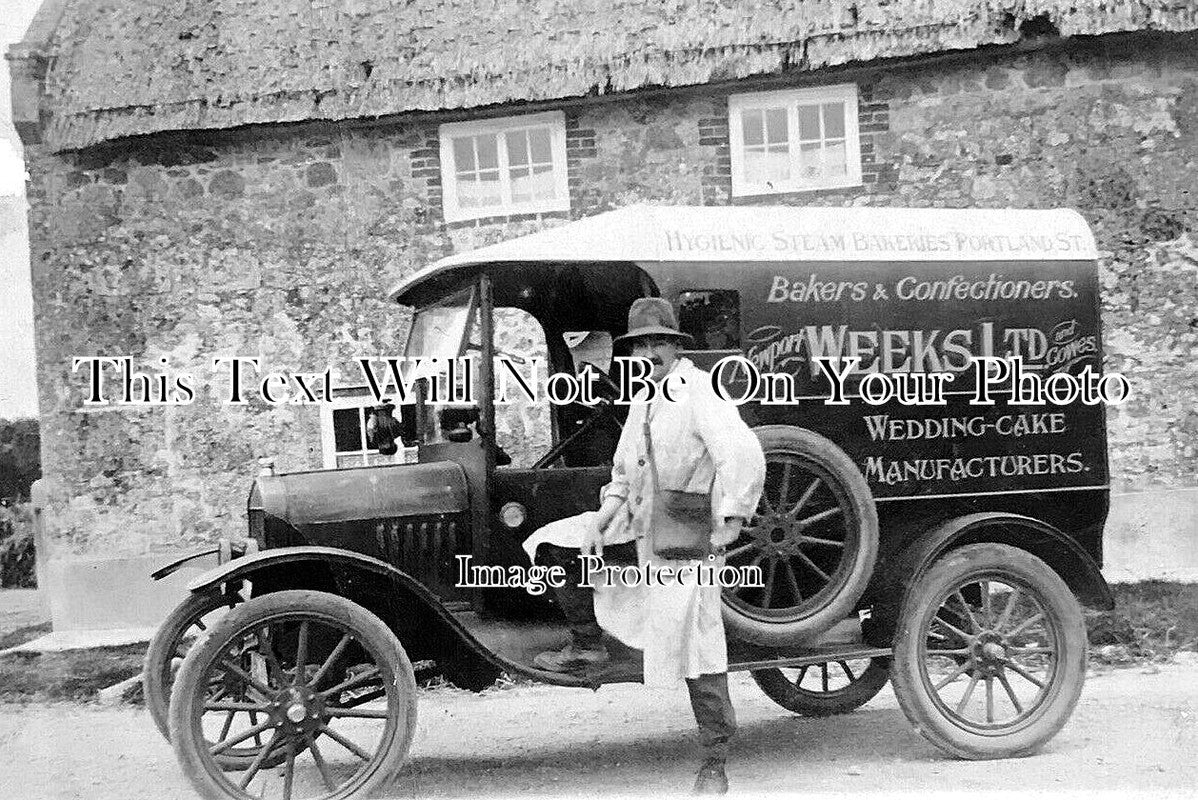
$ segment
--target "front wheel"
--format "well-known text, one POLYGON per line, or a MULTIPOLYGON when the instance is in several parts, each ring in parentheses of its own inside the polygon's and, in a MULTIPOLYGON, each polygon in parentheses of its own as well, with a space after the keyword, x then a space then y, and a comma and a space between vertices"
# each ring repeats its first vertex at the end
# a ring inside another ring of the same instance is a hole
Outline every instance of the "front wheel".
POLYGON ((397 773, 408 751, 416 725, 416 682, 411 662, 393 632, 373 614, 344 598, 324 592, 296 590, 273 593, 248 601, 233 610, 190 651, 176 679, 170 703, 170 734, 176 757, 198 793, 209 800, 259 798, 339 800, 367 794, 384 786, 397 773), (248 765, 229 765, 218 756, 253 740, 259 755, 248 765), (212 686, 229 687, 230 691, 214 695, 212 686), (272 770, 267 763, 281 757, 281 765, 272 770), (258 722, 246 721, 251 711, 258 722))
POLYGON ((1086 632, 1081 608, 1066 584, 1047 564, 1024 550, 1001 544, 974 544, 949 552, 908 590, 894 644, 892 679, 898 701, 909 720, 924 737, 948 753, 967 759, 995 759, 1031 754, 1055 735, 1067 721, 1080 696, 1086 668, 1086 632))

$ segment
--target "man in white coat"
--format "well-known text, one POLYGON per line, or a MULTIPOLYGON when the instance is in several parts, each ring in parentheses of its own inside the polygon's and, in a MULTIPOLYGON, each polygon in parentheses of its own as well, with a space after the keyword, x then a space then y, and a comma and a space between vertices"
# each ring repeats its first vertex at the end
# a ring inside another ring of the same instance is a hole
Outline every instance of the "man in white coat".
POLYGON ((630 307, 628 333, 615 341, 627 341, 632 355, 649 359, 654 366, 650 378, 660 386, 668 377, 674 400, 665 398, 660 388, 652 402, 632 404, 613 458, 612 481, 601 491, 601 510, 558 522, 534 532, 524 546, 536 563, 566 568, 567 585, 555 592, 572 631, 572 641, 564 649, 540 654, 534 664, 549 671, 570 671, 608 659, 602 636, 605 631, 629 646, 644 651, 644 684, 664 686, 686 681, 705 756, 695 783, 696 793, 726 793, 725 759, 737 721, 728 695, 726 643, 722 618, 721 586, 699 582, 696 570, 691 570, 691 579, 668 585, 579 587, 580 554, 608 555, 606 560, 631 561, 655 567, 696 567, 702 562, 661 559, 652 549, 654 475, 647 458, 646 423, 662 489, 712 491, 712 545, 716 554, 704 563, 717 569, 723 565, 723 549, 738 538, 742 526, 754 515, 764 485, 765 463, 760 443, 733 405, 716 394, 709 374, 678 354, 690 336, 680 332, 672 307, 662 298, 640 298, 630 307))

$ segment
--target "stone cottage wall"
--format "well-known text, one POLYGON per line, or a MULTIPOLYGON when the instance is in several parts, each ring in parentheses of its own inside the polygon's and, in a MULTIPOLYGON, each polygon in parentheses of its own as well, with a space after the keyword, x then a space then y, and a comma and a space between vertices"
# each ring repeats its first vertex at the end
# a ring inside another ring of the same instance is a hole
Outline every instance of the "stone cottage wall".
MULTIPOLYGON (((434 258, 565 221, 566 214, 444 225, 441 215, 436 120, 254 127, 215 134, 167 135, 59 155, 28 149, 44 471, 60 489, 49 523, 58 544, 70 551, 104 555, 176 549, 244 531, 244 499, 259 456, 276 455, 281 471, 320 467, 319 413, 313 406, 230 406, 203 390, 192 405, 173 408, 84 410, 82 375, 71 371, 72 356, 130 354, 146 372, 164 363, 205 383, 213 354, 257 356, 273 368, 317 371, 364 354, 399 354, 408 314, 382 299, 391 283, 434 258)), ((751 202, 939 207, 1077 207, 1094 227, 1101 251, 1107 367, 1129 375, 1137 393, 1130 403, 1109 413, 1112 470, 1118 487, 1194 486, 1198 421, 1194 391, 1198 378, 1198 254, 1195 250, 1198 160, 1198 37, 1099 39, 1041 51, 802 75, 739 85, 737 90, 855 81, 859 86, 865 186, 849 191, 764 198, 751 202)), ((731 203, 726 86, 566 105, 572 218, 635 203, 731 203)), ((518 446, 519 425, 502 427, 507 445, 518 446)))

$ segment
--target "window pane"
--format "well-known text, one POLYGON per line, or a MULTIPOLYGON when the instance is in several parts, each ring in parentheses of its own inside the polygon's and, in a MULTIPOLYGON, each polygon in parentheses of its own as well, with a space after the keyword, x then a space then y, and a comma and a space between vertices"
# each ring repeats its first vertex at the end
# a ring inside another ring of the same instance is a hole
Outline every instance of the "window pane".
POLYGON ((334 443, 336 452, 357 452, 362 450, 362 433, 360 411, 356 408, 333 409, 333 421, 334 443))
POLYGON ((821 151, 821 145, 818 143, 805 143, 801 145, 800 155, 801 171, 801 178, 806 179, 819 178, 823 173, 821 151))
POLYGON ((743 154, 744 177, 746 182, 752 184, 760 184, 765 182, 765 156, 764 151, 760 148, 746 149, 743 154))
POLYGON ((529 153, 527 136, 525 131, 507 132, 506 139, 508 161, 509 165, 525 165, 529 163, 529 153))
POLYGON ((457 137, 453 139, 454 167, 456 172, 470 172, 476 169, 473 146, 473 137, 457 137))
POLYGON ((493 134, 485 134, 476 136, 479 166, 480 169, 494 169, 498 167, 497 136, 493 134))
POLYGON ((823 104, 824 130, 824 138, 843 138, 845 134, 845 105, 840 102, 823 104))
POLYGON ((498 170, 494 170, 480 173, 480 192, 479 196, 480 200, 480 205, 487 206, 493 206, 502 204, 502 192, 500 184, 500 176, 498 170))
POLYGON ((825 166, 825 174, 831 176, 847 176, 847 154, 845 142, 842 140, 826 142, 824 154, 825 166))
POLYGON ((521 170, 519 176, 513 171, 511 186, 513 203, 527 203, 536 200, 553 198, 555 189, 551 167, 537 167, 530 176, 527 170, 521 170))
POLYGON ((767 135, 766 140, 769 142, 785 142, 788 140, 787 119, 787 112, 785 108, 777 108, 773 109, 769 109, 766 114, 766 129, 767 135))
POLYGON ((535 163, 548 163, 552 161, 551 146, 551 132, 549 128, 537 128, 528 132, 531 143, 531 149, 532 161, 535 163))
POLYGON ((765 169, 767 180, 771 182, 788 181, 791 177, 789 148, 773 149, 765 156, 765 169))
POLYGON ((478 205, 478 200, 479 188, 477 184, 477 179, 475 175, 467 175, 465 176, 458 176, 457 188, 458 202, 460 206, 464 208, 473 207, 478 205))
POLYGON ((764 141, 763 120, 763 111, 759 109, 746 109, 742 115, 743 141, 745 146, 761 145, 764 141))
POLYGON ((556 186, 551 167, 537 167, 531 180, 532 190, 535 198, 540 199, 553 199, 556 195, 556 186))
POLYGON ((498 205, 501 201, 501 191, 499 181, 499 175, 496 169, 471 176, 460 176, 457 188, 459 204, 462 208, 498 205))
MULTIPOLYGON (((469 313, 472 300, 472 289, 468 288, 418 310, 413 319, 404 350, 405 358, 450 358, 459 355, 458 348, 471 326, 471 317, 477 317, 469 313)), ((404 405, 405 413, 409 406, 404 405)), ((389 386, 394 387, 393 381, 389 386)))
POLYGON ((798 109, 800 137, 803 140, 820 139, 819 110, 819 105, 800 105, 798 109))
POLYGON ((745 178, 748 183, 761 185, 790 180, 790 166, 789 151, 787 147, 783 146, 770 146, 768 150, 762 147, 746 150, 744 154, 745 178))

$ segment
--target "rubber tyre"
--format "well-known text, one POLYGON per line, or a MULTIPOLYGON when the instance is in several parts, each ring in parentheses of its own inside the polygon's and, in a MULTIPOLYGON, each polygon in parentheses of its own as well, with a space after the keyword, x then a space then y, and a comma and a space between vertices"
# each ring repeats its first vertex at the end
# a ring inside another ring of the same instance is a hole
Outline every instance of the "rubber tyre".
POLYGON ((751 671, 751 675, 756 683, 769 698, 782 707, 792 712, 809 717, 826 717, 849 713, 866 704, 884 688, 889 680, 889 658, 871 658, 868 667, 847 686, 827 692, 811 691, 797 686, 788 679, 781 669, 775 668, 751 671))
POLYGON ((146 707, 160 733, 169 741, 169 704, 171 688, 173 684, 171 661, 175 656, 184 636, 196 621, 213 612, 229 606, 228 596, 217 591, 199 594, 189 594, 160 625, 149 645, 143 665, 142 681, 146 707))
POLYGON ((752 615, 729 603, 726 590, 723 605, 723 620, 729 638, 770 646, 792 645, 820 635, 845 618, 853 615, 857 603, 870 581, 877 558, 879 531, 876 507, 866 479, 849 456, 830 440, 810 430, 784 425, 770 425, 753 428, 766 455, 767 468, 772 455, 787 455, 814 463, 836 484, 842 499, 842 505, 856 530, 857 544, 854 552, 842 555, 842 566, 832 577, 841 583, 838 591, 817 607, 804 610, 789 620, 768 619, 752 615))
POLYGON ((918 732, 939 748, 952 755, 969 760, 998 759, 1031 755, 1053 737, 1065 725, 1079 698, 1086 674, 1087 640, 1083 613, 1077 599, 1059 575, 1040 559, 1017 547, 998 544, 971 544, 949 552, 907 591, 895 639, 891 680, 901 709, 918 732), (1060 643, 1058 666, 1043 702, 1034 714, 1006 735, 983 735, 966 730, 945 717, 931 698, 918 653, 921 641, 939 607, 931 607, 951 587, 986 572, 1004 573, 1018 579, 1034 592, 1056 630, 1060 643))
POLYGON ((323 800, 339 800, 370 795, 387 785, 401 768, 408 753, 417 723, 417 689, 414 670, 408 656, 393 632, 376 616, 360 606, 337 595, 309 590, 289 590, 269 594, 247 601, 233 610, 188 653, 172 689, 169 723, 171 741, 177 760, 198 794, 209 800, 227 800, 241 796, 231 793, 211 775, 199 752, 207 747, 201 736, 198 741, 191 721, 194 703, 203 699, 203 688, 199 684, 211 663, 234 636, 269 619, 293 617, 298 614, 340 622, 354 632, 355 637, 379 655, 385 684, 393 681, 403 701, 401 724, 394 726, 384 754, 360 780, 342 787, 323 800))

